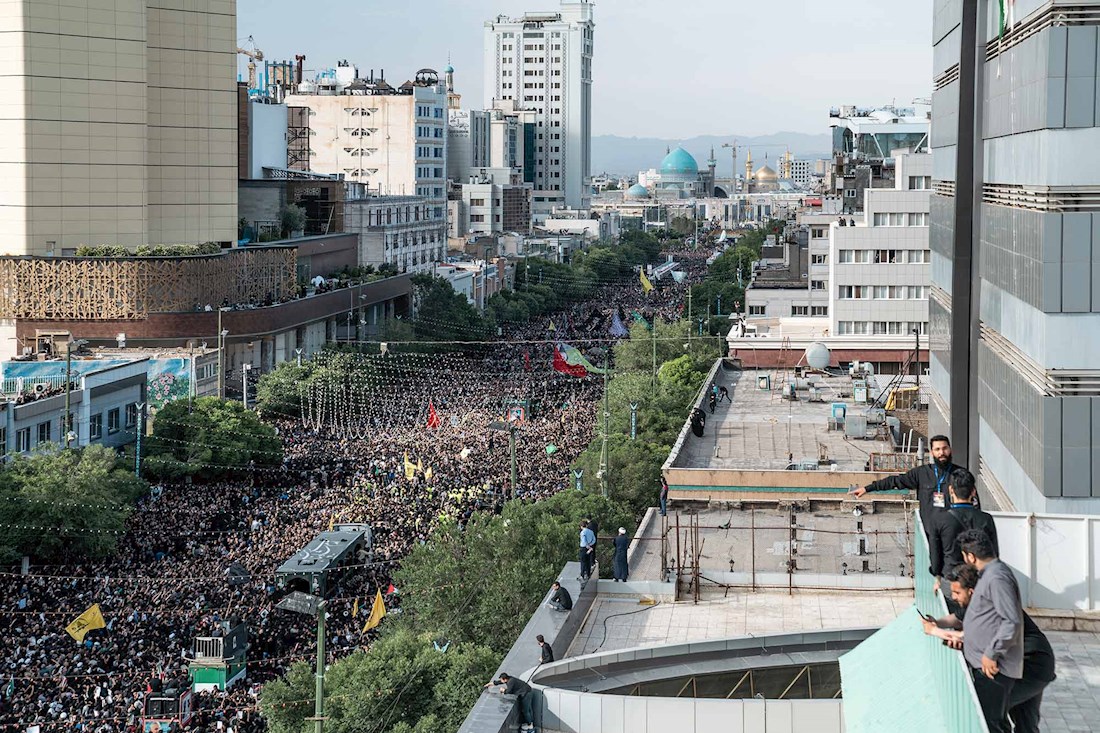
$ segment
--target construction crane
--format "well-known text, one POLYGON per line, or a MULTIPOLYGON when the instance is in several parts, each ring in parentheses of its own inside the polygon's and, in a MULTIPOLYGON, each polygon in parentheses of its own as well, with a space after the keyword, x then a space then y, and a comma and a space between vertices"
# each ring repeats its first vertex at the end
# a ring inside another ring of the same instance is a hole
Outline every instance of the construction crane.
POLYGON ((251 50, 240 47, 236 48, 237 53, 244 55, 250 59, 247 66, 249 78, 247 87, 251 90, 256 88, 256 71, 257 67, 256 62, 264 60, 264 55, 262 51, 256 47, 253 37, 251 35, 247 38, 247 42, 251 45, 251 50))

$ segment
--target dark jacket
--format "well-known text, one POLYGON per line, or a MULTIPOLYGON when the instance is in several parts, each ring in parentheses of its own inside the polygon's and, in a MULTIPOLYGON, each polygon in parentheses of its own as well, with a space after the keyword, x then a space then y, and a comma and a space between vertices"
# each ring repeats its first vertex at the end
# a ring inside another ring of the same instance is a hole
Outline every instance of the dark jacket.
POLYGON ((568 610, 573 607, 573 602, 571 596, 565 587, 561 585, 552 595, 549 601, 559 603, 563 609, 568 610))
POLYGON ((1000 556, 995 523, 992 516, 978 508, 967 505, 953 507, 947 511, 937 511, 932 514, 928 531, 930 566, 929 571, 933 576, 942 577, 963 563, 961 551, 956 538, 967 530, 976 529, 984 531, 990 538, 994 547, 994 554, 1000 556))
POLYGON ((920 515, 926 534, 930 534, 931 518, 934 513, 947 511, 948 474, 958 465, 949 465, 946 471, 941 471, 933 464, 925 464, 912 469, 906 473, 895 475, 870 483, 865 487, 868 492, 888 490, 902 490, 915 491, 918 499, 920 515), (944 507, 935 507, 933 503, 933 494, 938 490, 944 494, 944 507))
POLYGON ((541 643, 540 662, 542 664, 548 664, 554 662, 554 654, 551 645, 546 642, 541 643))
POLYGON ((492 682, 497 685, 501 684, 505 685, 504 694, 522 696, 531 692, 530 686, 525 682, 515 677, 510 677, 507 682, 498 679, 492 682))

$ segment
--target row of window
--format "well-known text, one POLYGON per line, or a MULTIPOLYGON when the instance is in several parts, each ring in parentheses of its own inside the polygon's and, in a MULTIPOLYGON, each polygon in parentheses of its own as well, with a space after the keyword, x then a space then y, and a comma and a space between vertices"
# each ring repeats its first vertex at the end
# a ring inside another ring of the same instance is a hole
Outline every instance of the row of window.
POLYGON ((416 154, 417 158, 443 158, 443 147, 423 146, 416 146, 416 154))
POLYGON ((430 138, 443 139, 443 128, 441 127, 422 126, 418 125, 416 128, 416 134, 417 138, 430 138))
POLYGON ((880 300, 891 299, 924 300, 928 299, 928 286, 896 286, 844 285, 839 286, 838 298, 843 300, 850 299, 871 299, 880 300))
POLYGON ((927 334, 927 322, 868 321, 839 321, 837 325, 839 335, 901 335, 910 334, 915 330, 922 335, 927 334))
POLYGON ((418 166, 416 169, 417 178, 443 178, 443 168, 439 167, 425 166, 418 166))
POLYGON ((838 254, 838 264, 930 264, 931 250, 878 249, 870 250, 857 250, 841 249, 838 254))
POLYGON ((428 105, 416 105, 416 117, 443 119, 443 109, 440 107, 435 107, 428 105))
MULTIPOLYGON (((416 195, 426 197, 432 197, 441 198, 443 195, 443 191, 442 187, 434 187, 418 186, 416 190, 416 195)), ((442 214, 437 213, 437 218, 439 218, 442 214)), ((435 211, 439 212, 438 207, 435 211)))
MULTIPOLYGON (((368 209, 368 226, 380 226, 384 224, 397 224, 423 221, 429 221, 433 208, 425 204, 420 204, 415 206, 407 205, 403 207, 388 207, 384 209, 368 209)), ((437 218, 442 217, 440 210, 437 206, 434 210, 437 218)))
POLYGON ((873 225, 876 227, 902 227, 907 226, 912 227, 929 225, 929 213, 925 212, 878 212, 873 214, 873 225))
MULTIPOLYGON (((17 430, 16 435, 15 452, 25 453, 31 451, 35 445, 49 443, 53 441, 52 421, 44 421, 35 426, 33 435, 36 440, 32 445, 32 428, 28 427, 17 430)), ((90 416, 89 429, 89 440, 94 441, 103 438, 103 413, 98 413, 90 416)), ((108 434, 118 433, 121 429, 121 421, 122 415, 121 408, 113 408, 107 411, 107 426, 108 434)), ((136 403, 131 403, 125 406, 125 429, 134 429, 138 421, 138 408, 136 403)), ((7 428, 0 428, 0 446, 5 446, 7 442, 7 428)), ((64 440, 64 435, 60 434, 57 439, 64 440)), ((70 422, 74 417, 70 415, 70 422)))

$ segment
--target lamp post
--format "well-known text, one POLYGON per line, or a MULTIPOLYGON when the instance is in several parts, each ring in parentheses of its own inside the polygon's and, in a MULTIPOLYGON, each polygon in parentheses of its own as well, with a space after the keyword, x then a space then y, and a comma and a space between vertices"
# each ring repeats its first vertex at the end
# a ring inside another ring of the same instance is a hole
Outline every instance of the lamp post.
POLYGON ((83 339, 68 342, 66 353, 65 390, 65 410, 61 424, 64 432, 64 444, 66 449, 70 447, 72 440, 71 395, 71 366, 72 352, 74 348, 78 349, 85 345, 87 341, 83 339))
POLYGON ((144 411, 145 402, 136 403, 137 412, 138 411, 135 459, 135 476, 140 478, 141 456, 141 440, 145 427, 144 411))
POLYGON ((252 367, 252 363, 244 363, 242 371, 242 387, 243 405, 245 410, 248 410, 248 380, 252 367))
POLYGON ((920 405, 920 363, 919 359, 920 339, 920 333, 919 328, 914 327, 911 331, 915 337, 914 365, 915 369, 917 394, 917 408, 919 411, 920 405))
POLYGON ((219 307, 218 316, 218 394, 219 399, 224 399, 225 389, 224 359, 225 337, 229 334, 228 330, 222 328, 222 315, 223 309, 219 307))

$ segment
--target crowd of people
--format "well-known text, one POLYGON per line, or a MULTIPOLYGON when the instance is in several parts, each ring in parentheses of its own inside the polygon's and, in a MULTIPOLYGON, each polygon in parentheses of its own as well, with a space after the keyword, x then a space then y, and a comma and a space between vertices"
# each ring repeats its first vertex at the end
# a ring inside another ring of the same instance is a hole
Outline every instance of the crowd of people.
POLYGON ((436 354, 391 353, 361 357, 358 382, 314 389, 303 397, 302 416, 272 415, 284 445, 284 465, 237 482, 160 485, 138 504, 111 557, 96 562, 74 557, 60 565, 5 568, 0 579, 0 733, 66 731, 118 733, 138 730, 147 690, 186 679, 194 638, 212 634, 222 622, 237 617, 248 624, 247 678, 228 690, 196 693, 191 730, 254 733, 266 729, 258 705, 260 687, 297 661, 313 659, 315 643, 312 618, 274 608, 280 594, 274 569, 334 523, 368 523, 373 531, 373 558, 361 571, 349 574, 331 597, 327 654, 334 659, 367 645, 371 632, 361 631, 366 613, 353 617, 380 590, 391 609, 412 589, 393 588, 393 572, 413 546, 425 541, 442 516, 465 522, 475 511, 499 512, 507 499, 545 497, 570 485, 569 466, 592 439, 602 384, 599 377, 577 378, 552 369, 554 342, 567 341, 601 364, 615 316, 675 319, 681 310, 686 287, 663 287, 645 297, 635 283, 602 286, 595 298, 552 316, 506 330, 499 341, 480 350, 436 354), (64 628, 92 604, 99 604, 106 625, 77 642, 64 628), (518 479, 512 487, 508 434, 490 426, 514 418, 518 479))

